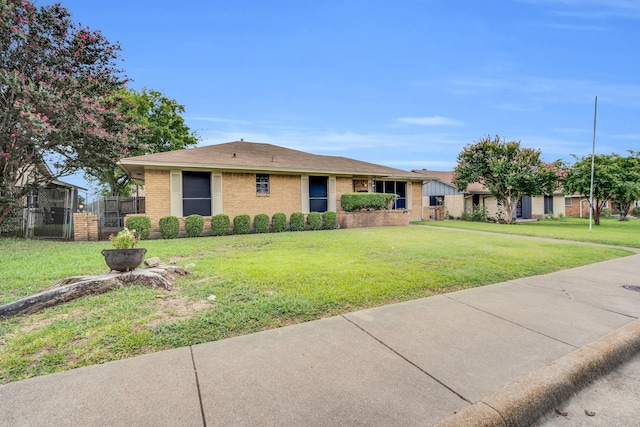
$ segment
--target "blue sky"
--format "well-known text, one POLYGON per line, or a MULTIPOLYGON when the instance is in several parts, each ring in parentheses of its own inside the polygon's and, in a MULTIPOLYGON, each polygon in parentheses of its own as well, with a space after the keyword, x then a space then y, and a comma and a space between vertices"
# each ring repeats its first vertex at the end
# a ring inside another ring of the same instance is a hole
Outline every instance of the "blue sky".
POLYGON ((451 170, 462 147, 487 135, 498 135, 541 150, 545 160, 572 160, 571 154, 588 155, 591 151, 595 95, 598 99, 596 152, 625 154, 627 149, 640 150, 640 1, 632 0, 263 0, 134 0, 60 0, 78 22, 100 30, 113 42, 120 41, 124 68, 135 89, 147 88, 159 90, 186 107, 185 122, 202 137, 201 146, 239 140, 269 143, 319 154, 344 156, 403 169, 451 170))

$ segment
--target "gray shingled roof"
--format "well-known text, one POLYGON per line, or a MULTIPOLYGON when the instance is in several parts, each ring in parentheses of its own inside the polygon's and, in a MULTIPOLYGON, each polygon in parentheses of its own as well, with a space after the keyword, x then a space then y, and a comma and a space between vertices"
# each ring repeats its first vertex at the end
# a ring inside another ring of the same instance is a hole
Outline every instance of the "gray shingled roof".
POLYGON ((417 180, 424 180, 424 176, 420 174, 343 157, 318 155, 269 144, 240 141, 226 143, 134 157, 125 158, 120 161, 121 167, 134 178, 141 178, 144 167, 177 168, 196 168, 217 169, 235 171, 247 171, 310 173, 359 175, 417 180))
MULTIPOLYGON (((453 182, 453 171, 434 171, 423 169, 421 170, 416 170, 415 172, 419 173, 431 178, 436 179, 444 183, 449 184, 455 187, 455 185, 453 182)), ((471 193, 490 194, 490 191, 483 185, 479 183, 471 183, 467 186, 466 193, 471 193)))

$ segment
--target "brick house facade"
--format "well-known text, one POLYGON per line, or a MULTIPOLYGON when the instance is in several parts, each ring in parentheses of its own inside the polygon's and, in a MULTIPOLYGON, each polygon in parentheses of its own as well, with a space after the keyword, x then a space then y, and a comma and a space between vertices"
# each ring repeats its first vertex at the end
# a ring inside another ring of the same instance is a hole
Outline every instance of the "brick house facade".
POLYGON ((122 159, 120 167, 144 187, 146 198, 146 214, 152 220, 152 231, 158 231, 159 218, 170 215, 183 218, 192 213, 198 213, 205 217, 205 226, 209 226, 211 216, 224 213, 232 220, 236 215, 247 214, 253 217, 258 214, 272 215, 281 212, 288 216, 293 212, 332 211, 343 214, 340 204, 342 193, 373 191, 399 194, 394 210, 406 213, 404 222, 422 219, 422 195, 423 175, 342 157, 317 155, 268 144, 237 141, 228 143, 122 159))

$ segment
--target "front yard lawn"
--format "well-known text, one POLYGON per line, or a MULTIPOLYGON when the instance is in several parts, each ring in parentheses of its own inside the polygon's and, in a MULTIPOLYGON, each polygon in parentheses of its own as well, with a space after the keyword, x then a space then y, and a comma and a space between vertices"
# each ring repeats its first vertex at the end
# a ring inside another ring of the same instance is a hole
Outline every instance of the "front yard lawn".
POLYGON ((616 218, 601 218, 601 226, 593 225, 590 233, 589 228, 589 218, 544 219, 539 221, 518 222, 514 224, 502 224, 483 222, 476 222, 449 220, 445 221, 427 221, 415 222, 418 224, 438 227, 457 228, 500 233, 553 238, 587 242, 607 244, 640 248, 640 219, 632 217, 627 221, 620 221, 616 218))
MULTIPOLYGON (((371 307, 583 265, 631 254, 627 250, 481 234, 463 233, 442 229, 412 226, 266 234, 169 240, 142 241, 140 246, 148 249, 147 257, 159 256, 165 264, 173 258, 178 265, 187 267, 193 273, 177 281, 175 290, 170 292, 135 286, 120 288, 102 295, 85 297, 32 315, 0 320, 0 384, 35 376, 128 357, 155 351, 220 339, 371 307)), ((99 251, 110 246, 108 242, 90 243, 11 240, 0 240, 0 305, 52 287, 56 280, 69 276, 102 273, 108 270, 99 251)))

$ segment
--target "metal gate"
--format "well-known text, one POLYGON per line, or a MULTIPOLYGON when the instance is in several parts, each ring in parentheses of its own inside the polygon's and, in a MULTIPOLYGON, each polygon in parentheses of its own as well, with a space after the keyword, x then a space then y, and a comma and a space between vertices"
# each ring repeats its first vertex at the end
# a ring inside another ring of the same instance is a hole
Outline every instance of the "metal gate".
POLYGON ((120 197, 110 196, 97 199, 88 206, 88 211, 98 216, 99 234, 99 240, 107 240, 110 234, 115 234, 121 230, 125 224, 125 215, 139 213, 145 213, 145 197, 120 197))

